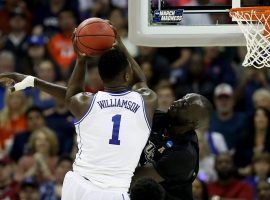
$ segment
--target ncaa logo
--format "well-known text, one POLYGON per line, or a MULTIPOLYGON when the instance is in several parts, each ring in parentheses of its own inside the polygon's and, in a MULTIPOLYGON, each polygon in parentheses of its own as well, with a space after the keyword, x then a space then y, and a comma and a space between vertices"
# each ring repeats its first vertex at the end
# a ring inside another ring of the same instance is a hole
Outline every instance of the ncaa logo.
POLYGON ((154 13, 154 17, 159 17, 160 15, 160 10, 155 10, 154 13))

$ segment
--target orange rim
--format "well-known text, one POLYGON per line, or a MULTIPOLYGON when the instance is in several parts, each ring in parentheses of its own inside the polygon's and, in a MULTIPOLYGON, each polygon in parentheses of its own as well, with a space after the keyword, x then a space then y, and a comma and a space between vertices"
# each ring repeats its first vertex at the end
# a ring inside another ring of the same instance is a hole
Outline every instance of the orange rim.
POLYGON ((239 16, 242 16, 242 19, 239 20, 244 21, 258 21, 262 22, 265 26, 264 35, 266 38, 270 38, 270 25, 269 27, 270 21, 270 16, 268 19, 268 17, 270 14, 270 6, 257 6, 255 7, 246 7, 234 8, 230 9, 230 16, 239 19, 239 16))
MULTIPOLYGON (((230 16, 233 17, 237 18, 237 14, 238 16, 240 15, 245 19, 243 20, 250 21, 259 21, 265 22, 263 16, 267 16, 270 15, 270 6, 257 6, 255 7, 246 7, 234 8, 230 9, 230 16), (254 13, 251 15, 249 14, 254 13)), ((269 18, 268 22, 270 20, 269 18)))
POLYGON ((240 12, 238 11, 242 12, 249 13, 253 11, 256 11, 256 13, 260 13, 261 14, 266 13, 270 13, 270 6, 257 6, 253 7, 248 7, 232 8, 230 9, 230 13, 236 12, 240 12))
MULTIPOLYGON (((230 15, 233 17, 235 17, 236 12, 237 13, 241 15, 249 14, 253 12, 256 13, 257 16, 260 17, 264 15, 270 15, 270 6, 258 6, 254 7, 248 7, 232 8, 230 10, 230 15)), ((256 20, 257 18, 252 16, 252 19, 248 19, 251 20, 256 20)))

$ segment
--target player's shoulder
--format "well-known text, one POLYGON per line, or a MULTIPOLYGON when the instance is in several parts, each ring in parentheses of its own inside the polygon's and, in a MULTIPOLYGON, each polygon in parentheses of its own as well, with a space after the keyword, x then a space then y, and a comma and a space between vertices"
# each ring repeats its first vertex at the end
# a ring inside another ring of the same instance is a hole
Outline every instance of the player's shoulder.
POLYGON ((141 87, 143 88, 139 88, 135 90, 134 91, 140 94, 144 100, 148 100, 155 101, 157 100, 157 96, 155 92, 156 91, 154 91, 147 87, 141 87))
POLYGON ((93 101, 95 97, 95 94, 87 92, 81 92, 71 97, 71 100, 69 104, 69 108, 71 112, 76 118, 77 119, 81 119, 85 114, 89 108, 89 107, 93 101))

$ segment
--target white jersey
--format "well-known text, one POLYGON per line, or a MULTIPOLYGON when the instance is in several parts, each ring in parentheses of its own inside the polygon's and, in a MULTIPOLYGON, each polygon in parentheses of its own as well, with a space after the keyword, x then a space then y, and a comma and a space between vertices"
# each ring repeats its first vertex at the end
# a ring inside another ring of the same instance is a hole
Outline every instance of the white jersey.
POLYGON ((78 147, 78 152, 72 169, 96 185, 107 190, 120 190, 127 193, 135 169, 138 163, 142 151, 146 143, 150 133, 150 127, 147 118, 143 98, 139 93, 132 91, 125 91, 127 92, 118 93, 98 92, 93 98, 92 102, 88 111, 82 119, 75 123, 77 135, 78 147))

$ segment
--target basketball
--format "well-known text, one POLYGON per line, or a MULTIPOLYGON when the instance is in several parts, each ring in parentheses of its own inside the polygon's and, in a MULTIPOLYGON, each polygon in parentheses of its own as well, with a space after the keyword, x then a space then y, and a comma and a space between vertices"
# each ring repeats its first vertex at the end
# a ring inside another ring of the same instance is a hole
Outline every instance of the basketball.
POLYGON ((115 41, 115 33, 111 25, 104 20, 99 18, 91 18, 84 20, 78 27, 75 35, 76 39, 76 45, 78 49, 81 53, 85 53, 88 56, 97 56, 102 54, 106 51, 112 48, 113 45, 115 41))

